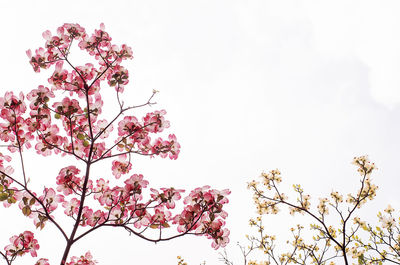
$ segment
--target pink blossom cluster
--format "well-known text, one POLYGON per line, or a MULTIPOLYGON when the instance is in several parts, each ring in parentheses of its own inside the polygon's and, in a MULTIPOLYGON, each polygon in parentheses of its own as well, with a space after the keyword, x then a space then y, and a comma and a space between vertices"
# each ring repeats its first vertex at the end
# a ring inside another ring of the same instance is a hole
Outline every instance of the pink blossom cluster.
POLYGON ((30 148, 31 146, 30 141, 34 138, 32 129, 29 125, 29 119, 22 118, 22 116, 26 111, 27 107, 24 101, 24 96, 22 92, 20 93, 18 97, 11 92, 6 92, 4 97, 0 97, 0 117, 5 121, 2 123, 0 123, 0 140, 7 142, 12 142, 7 148, 12 152, 16 151, 24 146, 30 148))
POLYGON ((80 172, 80 170, 74 166, 69 166, 61 169, 56 179, 56 184, 58 185, 57 190, 57 191, 61 192, 65 195, 69 195, 78 191, 79 191, 82 183, 82 179, 78 176, 77 176, 80 172))
POLYGON ((115 86, 117 91, 122 92, 124 87, 129 81, 129 75, 127 69, 120 65, 123 59, 133 59, 132 49, 124 44, 120 46, 111 43, 112 38, 107 33, 103 24, 100 25, 100 29, 96 30, 92 35, 87 34, 84 28, 76 24, 71 24, 67 23, 57 29, 57 35, 52 35, 50 31, 44 31, 43 36, 46 41, 45 48, 38 48, 33 56, 31 49, 26 52, 30 59, 30 63, 36 72, 40 72, 40 68, 47 69, 53 64, 57 64, 56 69, 49 81, 56 89, 61 89, 78 92, 84 88, 85 82, 94 80, 94 84, 88 93, 93 94, 99 89, 98 82, 107 78, 109 86, 115 86), (69 54, 71 44, 73 40, 78 41, 78 45, 81 49, 86 51, 98 61, 100 68, 96 69, 93 65, 89 63, 84 66, 77 67, 71 72, 62 69, 62 62, 60 65, 60 60, 66 59, 69 54), (102 71, 107 70, 98 80, 98 73, 104 72, 102 71))
POLYGON ((194 231, 198 234, 205 234, 209 239, 213 239, 212 247, 218 249, 220 246, 225 247, 229 242, 229 235, 230 233, 228 229, 224 228, 225 223, 224 220, 228 214, 222 209, 224 204, 228 203, 227 195, 231 193, 227 189, 220 191, 212 189, 208 186, 203 187, 194 189, 184 200, 186 206, 181 214, 174 217, 173 219, 173 223, 178 225, 178 231, 183 232, 189 229, 194 231))
POLYGON ((117 140, 118 146, 118 150, 122 152, 134 150, 135 146, 143 154, 158 155, 163 158, 169 156, 170 159, 177 159, 180 151, 180 145, 177 141, 175 134, 170 134, 167 141, 159 138, 152 142, 151 141, 150 133, 159 133, 170 126, 169 121, 165 120, 164 116, 167 112, 163 110, 149 113, 143 118, 143 122, 141 124, 135 116, 127 116, 118 123, 118 133, 119 137, 117 140))
POLYGON ((77 257, 75 256, 71 257, 71 261, 65 265, 94 265, 98 262, 94 260, 93 261, 93 257, 89 251, 83 256, 77 257))
MULTIPOLYGON (((110 187, 109 182, 101 178, 97 180, 95 187, 91 182, 88 188, 94 195, 94 199, 98 201, 99 205, 105 207, 97 210, 87 206, 83 206, 81 222, 80 225, 94 227, 107 224, 120 225, 132 225, 133 228, 138 229, 145 227, 157 228, 161 229, 170 227, 170 225, 175 224, 179 233, 191 233, 199 235, 204 235, 213 240, 212 246, 215 248, 226 245, 229 241, 229 230, 224 227, 225 223, 223 219, 227 218, 227 214, 223 209, 223 205, 228 203, 227 195, 231 194, 229 190, 218 191, 207 186, 193 190, 184 200, 185 207, 182 212, 174 215, 171 211, 175 208, 177 201, 181 200, 184 190, 172 188, 162 188, 159 190, 151 188, 151 197, 148 201, 143 199, 143 189, 147 188, 149 182, 143 179, 143 175, 139 174, 133 174, 124 181, 125 186, 120 186, 110 187)), ((69 216, 76 218, 79 210, 80 200, 74 197, 63 201, 62 205, 65 209, 64 213, 69 216)), ((68 192, 64 195, 70 195, 69 188, 67 188, 68 192)), ((82 190, 79 186, 75 190, 82 190)), ((52 200, 54 201, 61 202, 61 200, 52 200)))
POLYGON ((11 244, 6 246, 4 249, 6 251, 6 255, 11 256, 17 256, 15 255, 21 256, 27 253, 30 253, 32 257, 36 257, 37 256, 37 252, 35 251, 39 249, 39 246, 38 241, 34 238, 34 234, 33 233, 29 231, 25 231, 17 236, 17 235, 11 237, 10 240, 11 244))

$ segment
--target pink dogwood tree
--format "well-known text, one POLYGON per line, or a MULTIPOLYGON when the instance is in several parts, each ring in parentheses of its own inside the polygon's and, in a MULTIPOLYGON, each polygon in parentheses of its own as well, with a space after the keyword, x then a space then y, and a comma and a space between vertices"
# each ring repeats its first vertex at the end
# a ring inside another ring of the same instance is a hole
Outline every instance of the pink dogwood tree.
MULTIPOLYGON (((121 95, 129 81, 129 71, 121 65, 124 60, 132 59, 132 49, 124 44, 120 46, 113 44, 110 35, 106 32, 103 24, 90 35, 79 24, 63 24, 54 36, 49 30, 44 32, 45 45, 34 52, 28 49, 27 54, 35 72, 54 66, 54 71, 48 80, 50 87, 40 86, 25 95, 21 92, 17 95, 10 91, 0 98, 1 133, 0 138, 4 143, 5 151, 0 154, 0 200, 6 208, 17 203, 23 215, 30 217, 37 229, 42 229, 49 223, 57 228, 61 240, 65 240, 65 249, 60 253, 62 265, 89 265, 97 263, 89 251, 78 257, 68 257, 73 244, 90 233, 108 226, 119 227, 147 241, 156 242, 168 240, 190 234, 203 235, 212 240, 212 245, 215 249, 228 243, 229 230, 224 227, 227 214, 223 209, 229 190, 216 190, 206 186, 192 190, 184 199, 180 211, 175 204, 180 201, 184 190, 172 188, 149 189, 147 197, 143 192, 150 183, 140 174, 131 174, 133 155, 158 156, 177 160, 180 150, 180 146, 174 134, 169 134, 166 138, 156 137, 171 125, 165 118, 166 110, 150 112, 140 119, 130 113, 135 109, 153 104, 154 92, 145 104, 127 107, 121 99, 121 95), (64 165, 54 177, 55 187, 44 186, 42 190, 33 190, 30 185, 35 179, 24 164, 24 152, 33 146, 40 156, 58 155, 76 158, 76 165, 64 165), (101 91, 106 89, 114 91, 118 110, 109 121, 102 116, 103 102, 101 91), (76 65, 70 58, 71 47, 74 43, 94 58, 94 64, 76 65), (92 165, 108 161, 109 175, 113 175, 112 185, 110 179, 97 177, 92 172, 92 165), (21 174, 15 174, 10 163, 13 158, 20 168, 21 174), (61 223, 58 216, 62 211, 72 222, 61 223), (175 226, 176 232, 165 232, 175 226)), ((28 253, 36 258, 39 244, 32 231, 25 231, 10 238, 10 243, 0 253, 7 265, 11 265, 17 257, 28 253)), ((41 258, 34 265, 49 265, 49 259, 41 258)))

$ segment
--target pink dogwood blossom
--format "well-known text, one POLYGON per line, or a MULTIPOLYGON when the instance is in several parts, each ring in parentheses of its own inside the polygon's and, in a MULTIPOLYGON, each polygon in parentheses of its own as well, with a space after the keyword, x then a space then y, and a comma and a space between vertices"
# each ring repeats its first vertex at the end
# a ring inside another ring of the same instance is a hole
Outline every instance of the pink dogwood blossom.
POLYGON ((40 258, 35 264, 36 265, 50 265, 49 260, 44 258, 40 258))

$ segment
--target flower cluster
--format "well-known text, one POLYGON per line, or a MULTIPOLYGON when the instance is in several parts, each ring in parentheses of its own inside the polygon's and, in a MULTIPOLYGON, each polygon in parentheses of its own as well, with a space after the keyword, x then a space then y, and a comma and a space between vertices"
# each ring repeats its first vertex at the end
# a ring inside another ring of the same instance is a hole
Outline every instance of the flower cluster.
POLYGON ((12 142, 8 145, 8 149, 12 152, 16 151, 23 148, 24 145, 27 149, 31 147, 30 141, 34 138, 32 129, 29 125, 30 123, 29 119, 26 119, 21 116, 26 112, 27 107, 24 101, 25 96, 21 92, 18 97, 11 92, 6 92, 4 97, 0 97, 0 116, 4 121, 4 123, 0 123, 0 140, 7 142, 12 142))
POLYGON ((327 206, 328 201, 329 203, 329 199, 327 198, 320 198, 319 200, 320 202, 318 206, 317 205, 318 211, 321 215, 325 215, 329 214, 329 208, 327 206))
POLYGON ((58 186, 56 191, 61 192, 65 195, 69 195, 73 193, 76 193, 81 190, 82 180, 81 178, 77 176, 80 172, 80 170, 74 166, 67 166, 69 167, 62 168, 59 173, 56 179, 56 183, 58 186))
POLYGON ((77 257, 75 256, 71 257, 71 261, 66 264, 67 265, 94 265, 98 262, 94 260, 93 261, 93 257, 91 254, 89 250, 84 256, 77 257))
POLYGON ((371 173, 375 168, 376 170, 375 164, 369 161, 368 156, 360 156, 358 157, 354 157, 352 164, 356 165, 358 167, 357 171, 362 175, 366 175, 371 174, 371 173))
POLYGON ((35 55, 32 55, 31 49, 27 51, 27 54, 30 59, 30 63, 36 72, 39 72, 41 68, 47 69, 53 64, 62 59, 65 59, 68 55, 71 42, 76 39, 79 43, 78 45, 81 49, 86 51, 97 59, 101 65, 106 66, 116 61, 119 62, 124 59, 129 59, 133 57, 131 48, 125 45, 119 46, 111 44, 111 38, 107 32, 105 32, 105 28, 103 24, 100 25, 100 29, 95 31, 92 35, 88 35, 83 27, 78 24, 73 24, 67 23, 57 29, 57 35, 53 35, 48 30, 43 33, 43 37, 46 41, 45 48, 40 48, 35 51, 35 55))
POLYGON ((332 199, 333 199, 336 204, 342 203, 343 201, 343 195, 339 194, 337 191, 333 191, 332 193, 331 191, 331 195, 330 193, 332 199))
POLYGON ((346 202, 354 205, 359 208, 369 200, 373 200, 376 195, 377 188, 379 187, 372 183, 370 175, 371 175, 372 171, 376 168, 374 164, 369 161, 367 156, 361 156, 359 157, 355 157, 352 164, 356 165, 358 167, 357 171, 359 172, 362 177, 362 184, 360 190, 354 195, 349 193, 347 196, 346 202))
POLYGON ((144 117, 142 122, 139 122, 137 118, 133 116, 125 116, 118 124, 118 132, 119 138, 115 141, 118 145, 118 150, 122 152, 129 152, 136 149, 142 154, 158 155, 163 158, 168 157, 171 159, 177 159, 180 151, 180 145, 177 140, 175 135, 171 133, 168 137, 168 140, 163 140, 162 138, 158 138, 153 141, 151 140, 150 133, 159 133, 170 126, 169 121, 165 120, 164 116, 167 112, 163 110, 149 113, 144 117))
POLYGON ((272 170, 269 172, 268 173, 264 172, 260 175, 263 180, 263 185, 269 190, 270 190, 274 187, 275 183, 280 183, 282 180, 281 176, 280 178, 281 172, 277 169, 273 170, 272 170))
POLYGON ((29 231, 25 231, 17 236, 17 235, 11 237, 10 240, 11 244, 6 246, 4 249, 6 251, 6 255, 11 256, 21 256, 27 253, 30 253, 32 257, 36 257, 37 256, 37 252, 35 251, 39 249, 39 246, 38 241, 34 238, 34 234, 33 233, 29 231))
POLYGON ((229 242, 229 230, 223 227, 226 223, 222 220, 227 217, 227 213, 222 208, 228 201, 226 196, 230 194, 230 190, 224 190, 220 191, 212 189, 211 191, 209 186, 203 186, 205 187, 195 189, 184 199, 184 203, 187 204, 182 213, 174 217, 173 223, 178 224, 178 230, 180 232, 193 230, 198 234, 206 234, 207 237, 214 240, 212 246, 217 249, 219 246, 225 247, 229 242), (217 217, 223 218, 221 220, 217 217))

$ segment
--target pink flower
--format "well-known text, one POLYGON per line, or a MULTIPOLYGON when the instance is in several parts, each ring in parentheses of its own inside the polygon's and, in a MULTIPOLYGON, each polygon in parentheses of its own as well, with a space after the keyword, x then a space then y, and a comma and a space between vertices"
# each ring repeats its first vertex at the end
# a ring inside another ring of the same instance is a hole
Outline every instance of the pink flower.
POLYGON ((230 240, 229 241, 229 236, 230 232, 227 228, 223 228, 225 229, 219 231, 215 237, 213 242, 212 241, 212 246, 214 249, 218 249, 220 247, 226 247, 230 240))
POLYGON ((73 198, 69 201, 64 201, 62 205, 65 209, 64 213, 68 216, 70 216, 77 215, 79 210, 80 202, 81 201, 75 198, 73 198))
POLYGON ((48 89, 48 88, 41 85, 36 89, 33 89, 32 91, 27 94, 27 99, 31 102, 29 107, 33 110, 37 110, 37 109, 47 105, 47 103, 50 99, 55 97, 54 93, 48 89))
POLYGON ((26 51, 26 53, 30 60, 30 64, 31 64, 35 72, 40 72, 40 68, 48 69, 51 65, 50 61, 54 59, 55 59, 53 55, 44 49, 42 48, 38 48, 40 49, 35 50, 35 54, 33 57, 31 50, 26 51))
POLYGON ((94 65, 90 63, 87 63, 83 66, 77 66, 76 68, 78 71, 81 77, 82 77, 86 80, 84 81, 89 81, 93 79, 96 75, 98 71, 97 70, 94 66, 94 65))
POLYGON ((104 192, 109 190, 109 181, 105 181, 105 180, 101 178, 96 181, 96 187, 94 189, 94 199, 99 200, 103 197, 103 194, 104 192))
POLYGON ((166 158, 168 155, 170 159, 177 159, 178 155, 180 151, 180 145, 177 141, 175 135, 171 134, 170 136, 169 134, 169 141, 164 140, 160 138, 157 138, 154 142, 151 147, 151 150, 153 154, 161 156, 162 158, 166 158))
POLYGON ((117 205, 112 208, 110 212, 110 221, 111 221, 117 224, 122 223, 124 218, 127 216, 127 212, 126 209, 122 208, 121 206, 117 205))
POLYGON ((195 204, 201 200, 202 200, 202 196, 203 192, 208 191, 206 190, 210 189, 210 186, 206 185, 206 186, 201 187, 194 189, 196 190, 191 191, 189 195, 184 199, 184 204, 191 204, 191 205, 195 204))
POLYGON ((78 24, 69 23, 65 23, 62 27, 59 27, 57 31, 59 35, 67 34, 72 39, 80 39, 83 35, 87 34, 86 33, 85 29, 78 24))
POLYGON ((107 214, 104 212, 100 210, 98 210, 92 214, 91 215, 87 217, 87 224, 92 227, 93 227, 98 224, 104 223, 107 217, 107 214))
POLYGON ((113 71, 109 71, 107 77, 108 83, 111 87, 115 86, 116 91, 121 92, 123 92, 124 86, 128 84, 129 80, 129 75, 128 70, 123 67, 119 65, 117 65, 111 69, 113 71))
POLYGON ((169 144, 168 142, 169 148, 169 158, 175 160, 177 159, 180 152, 180 145, 177 141, 176 136, 174 134, 170 134, 168 138, 169 140, 169 144))
POLYGON ((131 212, 131 216, 136 219, 134 222, 134 227, 138 229, 144 226, 145 227, 146 227, 151 224, 150 219, 151 219, 151 215, 147 212, 146 207, 146 205, 139 203, 137 205, 136 203, 135 209, 131 212))
POLYGON ((12 91, 7 91, 9 92, 6 92, 4 97, 0 97, 0 106, 1 112, 0 116, 4 119, 9 120, 7 121, 13 122, 16 116, 23 114, 26 110, 26 106, 24 102, 24 96, 22 92, 19 95, 19 97, 15 96, 12 91))
POLYGON ((143 175, 141 174, 134 174, 128 179, 123 183, 127 184, 125 186, 125 190, 129 192, 137 193, 141 193, 142 192, 142 188, 146 188, 149 183, 148 181, 143 179, 143 175))
POLYGON ((169 148, 168 146, 168 142, 164 141, 163 140, 162 138, 158 138, 152 143, 151 150, 151 151, 153 154, 161 156, 163 158, 167 157, 168 155, 169 148))
POLYGON ((5 155, 0 152, 0 170, 3 171, 4 169, 4 161, 10 162, 11 161, 11 157, 7 155, 5 155))
POLYGON ((64 202, 64 196, 56 193, 53 188, 47 189, 49 188, 45 188, 44 191, 44 195, 40 196, 39 199, 44 205, 49 213, 53 211, 57 208, 58 204, 59 203, 64 202))
POLYGON ((35 264, 36 265, 50 265, 49 260, 44 258, 42 258, 38 260, 35 264))
POLYGON ((59 129, 56 124, 52 124, 51 126, 47 128, 47 130, 37 137, 38 142, 35 146, 37 153, 46 156, 50 155, 53 149, 56 154, 62 152, 54 146, 63 147, 68 143, 68 138, 64 137, 58 135, 59 129))
POLYGON ((114 160, 112 163, 112 173, 117 179, 120 178, 121 175, 129 173, 132 167, 132 165, 129 160, 128 162, 126 159, 127 158, 126 155, 122 155, 118 157, 118 160, 114 160))
POLYGON ((102 192, 100 194, 97 198, 101 205, 111 206, 117 204, 121 194, 123 191, 123 189, 119 187, 113 187, 115 188, 105 190, 102 192))
POLYGON ((108 138, 111 131, 112 133, 113 129, 113 125, 108 123, 107 120, 103 119, 104 120, 98 120, 96 125, 93 129, 94 133, 100 133, 100 137, 98 138, 103 139, 108 138))
POLYGON ((69 167, 62 168, 59 173, 56 179, 57 180, 56 182, 58 186, 57 191, 61 192, 65 195, 69 195, 73 193, 81 190, 81 178, 76 176, 80 173, 80 170, 74 166, 67 166, 69 167))
POLYGON ((142 126, 138 121, 136 117, 132 116, 125 116, 123 120, 121 120, 118 124, 118 134, 119 136, 123 136, 130 135, 137 132, 137 131, 141 130, 142 126))
POLYGON ((152 215, 150 220, 151 226, 160 227, 169 227, 169 225, 167 225, 167 223, 171 218, 171 213, 168 211, 163 209, 163 207, 157 207, 155 210, 155 211, 154 215, 152 215))
POLYGON ((56 63, 56 65, 55 70, 53 74, 48 80, 49 84, 53 85, 53 87, 55 90, 60 89, 62 89, 64 84, 66 83, 68 76, 68 71, 64 69, 65 70, 62 69, 63 63, 63 61, 60 61, 56 63))
MULTIPOLYGON (((106 147, 105 142, 96 142, 98 143, 94 143, 93 146, 94 153, 92 157, 93 159, 97 159, 101 157, 105 151, 106 149, 106 147)), ((87 147, 85 150, 85 156, 88 157, 89 155, 90 147, 87 147)), ((110 153, 109 153, 104 156, 106 156, 110 155, 110 153)))
POLYGON ((86 226, 87 225, 93 221, 93 210, 88 207, 89 206, 84 206, 82 210, 82 214, 81 221, 80 225, 82 226, 86 226))
POLYGON ((151 189, 152 192, 151 197, 156 200, 161 204, 165 205, 168 209, 171 209, 175 208, 175 201, 182 199, 181 198, 181 194, 179 194, 185 191, 181 189, 177 190, 173 188, 161 188, 162 192, 163 193, 159 193, 156 189, 151 189))
POLYGON ((195 205, 189 205, 185 206, 185 207, 181 214, 176 215, 173 219, 173 224, 178 224, 177 230, 181 233, 185 232, 189 230, 195 230, 200 224, 200 222, 195 222, 200 219, 201 212, 201 208, 199 204, 195 205))
POLYGON ((160 111, 157 111, 149 113, 143 118, 143 123, 146 131, 153 133, 162 132, 164 128, 169 128, 170 124, 169 121, 165 120, 164 116, 166 113, 165 109, 160 111))
POLYGON ((30 111, 30 118, 25 121, 29 131, 33 133, 34 132, 38 130, 43 132, 48 131, 48 130, 51 126, 51 117, 50 110, 46 108, 38 108, 30 111))
POLYGON ((61 102, 57 102, 53 104, 53 108, 55 109, 57 113, 63 116, 70 117, 74 114, 80 114, 83 112, 80 106, 78 101, 75 99, 71 99, 67 97, 65 97, 61 102))

